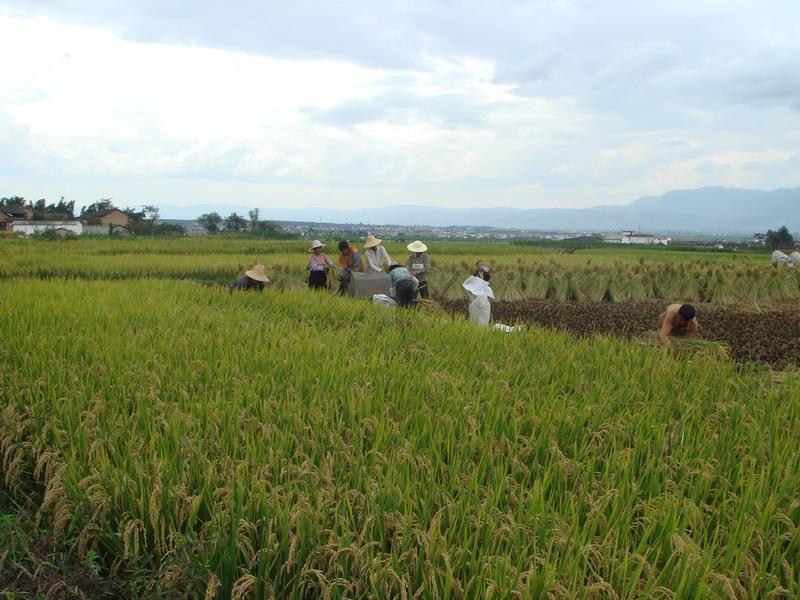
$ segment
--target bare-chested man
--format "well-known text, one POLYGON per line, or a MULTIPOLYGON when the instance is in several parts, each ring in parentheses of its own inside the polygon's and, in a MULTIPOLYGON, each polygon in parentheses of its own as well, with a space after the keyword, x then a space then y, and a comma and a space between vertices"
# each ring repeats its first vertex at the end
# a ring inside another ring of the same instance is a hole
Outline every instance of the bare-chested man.
POLYGON ((695 337, 699 328, 699 324, 695 316, 695 308, 689 304, 679 304, 675 303, 668 306, 664 313, 659 316, 660 331, 658 336, 661 343, 668 347, 672 346, 669 336, 676 336, 690 338, 695 337))

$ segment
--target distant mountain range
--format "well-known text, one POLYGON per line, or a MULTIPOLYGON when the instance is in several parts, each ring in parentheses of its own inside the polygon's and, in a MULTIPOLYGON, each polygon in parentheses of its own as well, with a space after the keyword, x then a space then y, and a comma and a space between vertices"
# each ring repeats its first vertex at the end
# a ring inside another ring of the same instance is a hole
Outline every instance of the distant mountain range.
MULTIPOLYGON (((322 208, 260 208, 262 218, 281 221, 302 221, 336 223, 360 223, 377 225, 484 226, 550 231, 586 231, 601 232, 628 229, 659 233, 753 233, 786 225, 793 232, 800 232, 800 187, 768 191, 715 187, 705 187, 700 189, 671 191, 659 196, 643 197, 627 205, 594 207, 582 209, 518 209, 505 207, 456 209, 431 206, 394 206, 353 210, 322 208)), ((161 206, 161 217, 167 219, 194 219, 203 213, 216 212, 224 216, 235 211, 246 218, 249 207, 226 204, 184 206, 161 206)))

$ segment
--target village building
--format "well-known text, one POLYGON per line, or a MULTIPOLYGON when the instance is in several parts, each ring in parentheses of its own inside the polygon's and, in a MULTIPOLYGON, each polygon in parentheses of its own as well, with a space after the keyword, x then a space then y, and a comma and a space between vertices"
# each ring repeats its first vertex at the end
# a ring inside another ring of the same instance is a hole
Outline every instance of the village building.
POLYGON ((29 208, 16 206, 11 207, 5 206, 0 206, 0 231, 12 231, 11 224, 16 221, 29 221, 32 217, 32 212, 29 208))
POLYGON ((91 225, 83 224, 83 235, 117 235, 127 237, 133 235, 133 233, 127 226, 115 224, 101 225, 91 225))
POLYGON ((17 234, 29 236, 43 233, 49 230, 53 230, 59 235, 65 236, 68 235, 81 235, 83 231, 83 226, 81 222, 77 221, 14 221, 11 225, 11 230, 17 234))
POLYGON ((130 221, 129 216, 119 209, 115 208, 111 208, 100 212, 92 216, 92 219, 97 219, 101 225, 112 225, 127 226, 130 221))
POLYGON ((612 234, 606 235, 603 239, 604 243, 630 244, 639 245, 668 245, 671 240, 669 237, 660 237, 650 234, 627 230, 617 234, 612 234))

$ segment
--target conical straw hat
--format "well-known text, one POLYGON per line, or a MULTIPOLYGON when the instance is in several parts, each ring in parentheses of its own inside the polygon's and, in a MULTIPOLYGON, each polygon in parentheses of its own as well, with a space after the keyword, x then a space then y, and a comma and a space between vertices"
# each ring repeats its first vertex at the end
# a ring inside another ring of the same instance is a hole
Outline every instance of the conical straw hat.
POLYGON ((407 249, 412 252, 418 253, 422 253, 427 251, 427 247, 421 240, 417 240, 407 245, 407 249))
POLYGON ((245 272, 245 275, 254 280, 266 283, 270 282, 265 273, 265 268, 263 264, 256 264, 252 269, 245 272))
POLYGON ((380 245, 383 241, 380 239, 375 237, 373 234, 368 235, 364 244, 364 247, 368 249, 380 245))

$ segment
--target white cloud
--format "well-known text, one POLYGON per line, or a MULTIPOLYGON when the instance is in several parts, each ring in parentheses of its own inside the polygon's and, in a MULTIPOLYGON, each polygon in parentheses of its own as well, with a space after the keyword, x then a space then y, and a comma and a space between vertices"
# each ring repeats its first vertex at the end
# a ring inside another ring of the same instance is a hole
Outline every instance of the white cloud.
POLYGON ((343 207, 405 202, 451 205, 578 206, 622 202, 672 188, 716 184, 770 188, 800 184, 795 158, 800 142, 799 28, 791 22, 798 5, 781 1, 756 8, 747 2, 595 3, 577 1, 520 3, 408 3, 400 7, 351 1, 313 16, 310 2, 272 7, 244 0, 235 12, 210 3, 163 3, 147 0, 110 10, 104 1, 44 0, 35 4, 8 0, 0 12, 0 55, 14 57, 0 64, 0 194, 76 198, 80 204, 110 194, 123 203, 159 202, 178 205, 238 198, 252 204, 297 206, 330 203, 343 207))

